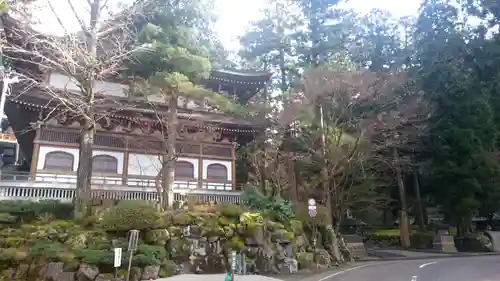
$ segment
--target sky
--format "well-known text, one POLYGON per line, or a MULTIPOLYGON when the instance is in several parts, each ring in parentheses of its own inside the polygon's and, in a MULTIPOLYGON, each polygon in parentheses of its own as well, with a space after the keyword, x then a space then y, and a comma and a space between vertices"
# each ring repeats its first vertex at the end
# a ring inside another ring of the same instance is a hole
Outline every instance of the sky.
MULTIPOLYGON (((252 21, 258 20, 261 15, 260 10, 264 7, 267 0, 217 0, 217 5, 218 17, 217 30, 222 41, 226 48, 234 50, 239 47, 238 40, 238 36, 242 35, 252 21)), ((387 10, 398 17, 416 14, 421 2, 420 0, 350 0, 345 6, 356 10, 362 13, 366 13, 375 8, 387 10)))
MULTIPOLYGON (((259 19, 262 14, 261 12, 268 0, 215 0, 218 19, 216 26, 216 30, 222 42, 226 48, 233 51, 239 48, 238 37, 243 35, 251 22, 259 19)), ((390 11, 396 16, 403 16, 416 14, 420 4, 421 0, 350 0, 346 6, 354 9, 362 13, 368 12, 372 9, 377 8, 390 11)), ((53 34, 62 33, 57 20, 46 4, 40 4, 37 14, 40 22, 38 29, 53 34)), ((78 25, 74 17, 70 11, 66 0, 44 0, 51 1, 53 6, 68 30, 78 30, 78 25)), ((85 5, 86 1, 78 0, 72 0, 74 7, 83 13, 89 8, 85 5)), ((108 2, 116 8, 119 2, 120 4, 131 0, 111 0, 108 2)))

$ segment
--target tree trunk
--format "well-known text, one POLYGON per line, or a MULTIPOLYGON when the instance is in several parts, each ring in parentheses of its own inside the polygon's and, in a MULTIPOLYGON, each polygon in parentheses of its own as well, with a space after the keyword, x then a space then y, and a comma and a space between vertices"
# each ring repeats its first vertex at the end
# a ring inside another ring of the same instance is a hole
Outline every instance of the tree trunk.
POLYGON ((395 168, 398 185, 399 193, 400 197, 401 209, 399 217, 400 232, 401 244, 404 248, 409 248, 410 244, 409 229, 407 213, 407 208, 406 195, 404 187, 404 184, 402 176, 399 156, 398 151, 396 147, 393 148, 393 153, 395 164, 395 168))
POLYGON ((92 193, 91 187, 92 171, 93 149, 93 144, 95 133, 94 128, 90 120, 86 120, 83 128, 80 134, 79 143, 79 159, 77 171, 77 180, 76 187, 75 208, 74 215, 75 219, 81 219, 91 214, 91 207, 90 205, 92 193))
MULTIPOLYGON (((91 207, 90 205, 92 193, 91 186, 92 173, 93 145, 95 133, 94 123, 95 119, 93 109, 95 94, 93 89, 95 77, 94 68, 88 69, 87 78, 85 81, 81 81, 81 92, 85 97, 85 103, 84 114, 85 122, 79 137, 79 159, 77 171, 77 176, 76 193, 74 205, 74 219, 80 219, 91 214, 91 207)), ((99 18, 101 6, 100 0, 89 1, 90 9, 90 25, 88 30, 82 30, 86 36, 86 44, 89 58, 95 58, 97 51, 97 25, 99 18)))
POLYGON ((331 226, 332 242, 332 246, 333 254, 335 258, 338 262, 342 262, 343 260, 340 254, 339 243, 335 229, 335 226, 333 221, 332 202, 331 195, 332 197, 329 181, 328 171, 326 157, 327 153, 326 148, 327 146, 326 141, 326 137, 324 119, 323 107, 320 102, 318 106, 319 113, 319 117, 321 133, 321 146, 323 158, 323 166, 321 170, 322 183, 322 187, 325 200, 325 206, 327 210, 327 224, 331 226))
POLYGON ((419 181, 418 172, 418 168, 415 168, 414 172, 413 173, 414 186, 416 199, 418 214, 418 220, 420 228, 421 231, 425 232, 426 230, 425 220, 424 213, 424 208, 423 203, 421 198, 419 181))
POLYGON ((177 126, 178 122, 177 115, 177 98, 174 94, 174 96, 170 97, 169 104, 167 119, 167 132, 166 151, 167 149, 166 158, 163 162, 164 169, 162 175, 162 198, 161 200, 163 204, 162 208, 165 210, 169 207, 171 203, 169 200, 173 200, 171 192, 175 177, 176 146, 177 132, 177 126))

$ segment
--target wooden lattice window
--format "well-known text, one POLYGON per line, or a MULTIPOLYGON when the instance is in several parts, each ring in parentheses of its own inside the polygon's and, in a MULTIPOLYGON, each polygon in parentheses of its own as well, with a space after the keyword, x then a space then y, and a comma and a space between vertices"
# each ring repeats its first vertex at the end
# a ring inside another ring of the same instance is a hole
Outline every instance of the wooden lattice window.
POLYGON ((228 177, 228 170, 226 166, 221 164, 214 163, 207 166, 207 179, 219 180, 223 180, 227 181, 228 177))
POLYGON ((192 163, 185 161, 177 161, 175 164, 175 178, 180 178, 193 179, 194 177, 194 166, 192 163))
POLYGON ((92 170, 93 172, 102 173, 111 173, 115 174, 118 173, 118 161, 115 157, 107 155, 98 155, 93 157, 93 165, 92 170))
POLYGON ((54 151, 47 153, 45 156, 44 165, 43 169, 45 170, 58 171, 73 171, 74 160, 74 156, 71 154, 67 152, 61 151, 54 151))

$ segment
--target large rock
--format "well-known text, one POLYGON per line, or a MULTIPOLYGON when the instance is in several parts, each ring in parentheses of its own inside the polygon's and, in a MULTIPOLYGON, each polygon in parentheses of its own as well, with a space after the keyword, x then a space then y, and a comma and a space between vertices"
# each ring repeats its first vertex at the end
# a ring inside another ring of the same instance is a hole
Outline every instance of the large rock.
POLYGON ((76 274, 76 280, 79 281, 94 281, 99 274, 99 270, 97 267, 86 264, 81 264, 76 274))
POLYGON ((75 281, 75 277, 76 273, 74 272, 60 272, 55 279, 55 281, 75 281))
POLYGON ((65 263, 59 262, 50 262, 42 267, 39 272, 39 276, 43 278, 44 279, 51 280, 55 280, 59 274, 63 272, 64 264, 65 263))
POLYGON ((140 279, 143 280, 157 279, 159 274, 160 268, 160 266, 146 266, 143 271, 140 279))
POLYGON ((132 281, 137 281, 141 280, 142 270, 140 267, 132 267, 131 269, 130 276, 129 280, 132 281))

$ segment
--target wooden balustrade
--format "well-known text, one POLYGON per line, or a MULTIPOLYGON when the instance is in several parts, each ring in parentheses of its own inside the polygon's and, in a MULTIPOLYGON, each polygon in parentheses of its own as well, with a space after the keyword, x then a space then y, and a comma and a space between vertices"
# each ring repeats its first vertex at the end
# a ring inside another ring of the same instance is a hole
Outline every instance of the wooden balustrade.
MULTIPOLYGON (((28 173, 2 173, 0 179, 0 200, 45 200, 50 199, 55 200, 70 201, 75 197, 76 181, 76 176, 69 174, 41 174, 31 175, 28 173)), ((118 176, 96 176, 92 178, 92 196, 94 199, 109 200, 139 200, 156 201, 158 197, 153 177, 131 177, 127 179, 127 184, 123 185, 122 178, 118 176)), ((240 203, 240 192, 232 190, 233 186, 228 182, 209 182, 194 180, 190 181, 185 180, 181 181, 176 181, 173 190, 175 201, 214 202, 240 203)))

